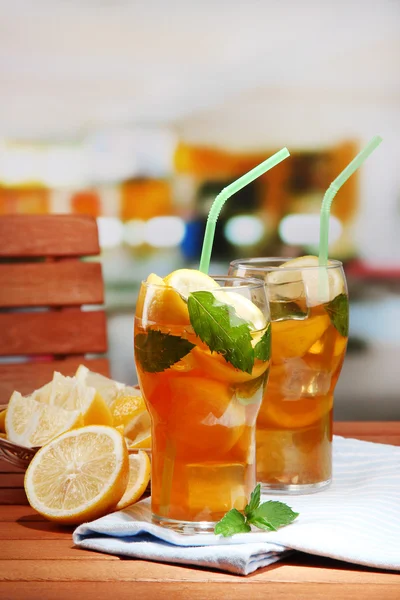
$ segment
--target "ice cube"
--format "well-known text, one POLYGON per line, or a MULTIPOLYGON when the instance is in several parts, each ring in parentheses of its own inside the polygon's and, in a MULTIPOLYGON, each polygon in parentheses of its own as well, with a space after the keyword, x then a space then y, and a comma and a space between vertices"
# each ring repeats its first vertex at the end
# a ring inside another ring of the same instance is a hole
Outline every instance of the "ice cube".
POLYGON ((201 519, 208 520, 216 513, 224 513, 233 508, 243 510, 247 502, 246 495, 246 477, 248 469, 247 465, 239 463, 209 463, 187 464, 188 503, 191 508, 196 513, 196 519, 201 520, 201 519))
POLYGON ((293 358, 285 364, 286 376, 283 382, 282 388, 282 393, 286 400, 297 400, 302 397, 309 397, 325 395, 329 392, 331 384, 331 373, 324 371, 318 371, 309 367, 301 358, 293 358))

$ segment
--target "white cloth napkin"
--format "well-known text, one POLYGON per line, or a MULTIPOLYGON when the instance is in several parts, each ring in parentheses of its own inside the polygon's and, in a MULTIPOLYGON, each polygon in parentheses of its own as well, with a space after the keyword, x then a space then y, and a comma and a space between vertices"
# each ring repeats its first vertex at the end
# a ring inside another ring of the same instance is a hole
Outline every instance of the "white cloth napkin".
POLYGON ((83 548, 156 561, 199 565, 245 575, 279 560, 291 550, 295 550, 382 569, 400 570, 400 447, 378 444, 334 436, 333 446, 334 483, 319 493, 299 496, 279 495, 262 496, 262 500, 279 500, 285 502, 301 515, 291 524, 274 532, 255 531, 226 538, 212 534, 183 535, 150 523, 150 498, 146 499, 129 508, 78 527, 73 534, 75 544, 83 548))

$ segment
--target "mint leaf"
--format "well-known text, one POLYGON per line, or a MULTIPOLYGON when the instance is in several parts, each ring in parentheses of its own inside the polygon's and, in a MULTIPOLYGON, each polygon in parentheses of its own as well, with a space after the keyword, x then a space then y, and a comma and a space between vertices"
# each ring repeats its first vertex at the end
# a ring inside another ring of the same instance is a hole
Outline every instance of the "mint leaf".
POLYGON ((247 523, 243 514, 236 509, 231 509, 216 525, 214 531, 216 535, 220 534, 225 537, 231 536, 236 533, 242 533, 251 531, 251 526, 247 523))
POLYGON ((257 484, 251 495, 249 503, 245 506, 244 512, 247 518, 248 517, 253 513, 253 511, 257 509, 260 503, 260 500, 261 488, 260 484, 257 484))
POLYGON ((271 327, 268 325, 267 329, 259 341, 254 348, 254 354, 257 359, 264 361, 269 361, 271 354, 271 327))
POLYGON ((254 363, 254 350, 251 343, 251 336, 249 324, 238 316, 233 306, 219 302, 211 292, 203 291, 190 293, 188 300, 188 306, 190 321, 196 334, 211 350, 223 355, 224 359, 238 369, 251 374, 254 363))
POLYGON ((253 517, 252 519, 247 521, 252 523, 251 524, 259 528, 260 529, 268 531, 277 531, 277 529, 269 522, 265 518, 261 517, 253 517))
POLYGON ((349 325, 349 304, 347 294, 341 293, 332 300, 324 305, 324 307, 329 316, 332 323, 342 337, 348 337, 349 325))
POLYGON ((191 342, 178 336, 173 335, 156 330, 150 330, 145 334, 140 333, 136 335, 134 340, 135 350, 135 357, 144 371, 153 373, 162 372, 180 360, 191 351, 194 346, 191 342))
POLYGON ((248 517, 248 521, 258 527, 263 523, 270 529, 275 530, 280 527, 289 524, 300 514, 295 512, 287 505, 278 501, 269 501, 263 503, 251 513, 251 517, 248 517))
POLYGON ((290 507, 283 503, 278 501, 271 501, 265 502, 260 505, 260 484, 258 484, 253 491, 249 501, 244 510, 244 515, 236 509, 230 510, 216 525, 214 531, 216 535, 220 534, 225 537, 230 536, 236 533, 242 533, 251 531, 251 525, 266 531, 275 531, 280 527, 290 524, 299 514, 293 511, 290 507))

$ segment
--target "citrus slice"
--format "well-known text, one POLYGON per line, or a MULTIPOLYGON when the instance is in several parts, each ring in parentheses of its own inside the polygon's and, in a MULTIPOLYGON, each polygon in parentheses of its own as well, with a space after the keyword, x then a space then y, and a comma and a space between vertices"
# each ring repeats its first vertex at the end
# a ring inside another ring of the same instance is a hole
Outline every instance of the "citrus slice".
POLYGON ((205 376, 223 382, 228 385, 249 381, 263 374, 266 370, 268 366, 268 362, 256 361, 251 374, 237 369, 227 362, 223 356, 215 352, 212 353, 209 349, 201 349, 195 346, 191 353, 193 356, 194 368, 201 368, 205 376))
POLYGON ((173 288, 186 300, 191 292, 209 290, 214 290, 220 286, 214 279, 198 270, 190 269, 178 269, 164 278, 164 284, 173 288))
POLYGON ((126 386, 119 391, 116 398, 110 407, 113 420, 113 426, 116 427, 120 425, 125 426, 137 415, 146 410, 146 406, 142 395, 140 389, 128 386, 126 386))
MULTIPOLYGON (((102 397, 95 388, 87 386, 79 381, 74 377, 66 377, 55 371, 52 382, 49 396, 46 399, 43 394, 40 396, 43 403, 47 400, 48 404, 55 407, 60 407, 66 410, 78 411, 83 415, 84 425, 112 425, 112 418, 111 411, 102 397)), ((39 398, 36 394, 35 399, 39 398)))
POLYGON ((65 410, 59 407, 49 405, 36 401, 32 396, 24 397, 19 392, 14 392, 8 404, 5 426, 8 439, 13 442, 28 447, 33 447, 42 446, 61 434, 67 431, 83 426, 83 418, 79 411, 65 410))
POLYGON ((149 414, 147 411, 143 411, 135 416, 125 427, 124 434, 128 441, 129 440, 128 447, 133 449, 140 448, 151 448, 151 419, 149 414))
POLYGON ((290 429, 300 429, 311 425, 319 420, 331 410, 333 405, 333 395, 318 396, 306 398, 301 398, 294 401, 283 398, 275 399, 267 394, 267 399, 263 406, 263 410, 262 419, 258 419, 258 424, 272 422, 274 426, 290 429))
POLYGON ((266 327, 267 321, 261 310, 248 298, 237 292, 225 291, 214 291, 213 294, 220 302, 233 306, 238 316, 250 323, 254 330, 261 330, 266 327))
POLYGON ((271 323, 272 329, 272 363, 279 364, 286 359, 296 357, 302 357, 322 336, 330 324, 329 316, 326 314, 317 316, 303 320, 284 320, 271 323))
POLYGON ((0 412, 0 433, 5 433, 5 421, 7 409, 5 409, 0 412))
POLYGON ((149 457, 146 452, 139 450, 139 452, 134 454, 129 454, 129 480, 125 491, 122 497, 116 506, 116 510, 120 510, 138 501, 143 494, 150 480, 151 470, 151 465, 149 457))
MULTIPOLYGON (((345 291, 345 283, 340 269, 336 268, 319 268, 319 260, 317 256, 302 256, 288 261, 284 263, 277 269, 268 273, 266 277, 266 281, 270 286, 270 300, 274 300, 276 296, 292 300, 306 296, 308 306, 314 306, 328 302, 345 291)), ((328 261, 328 266, 334 264, 332 261, 328 261)))
POLYGON ((154 324, 159 325, 180 325, 189 323, 189 317, 186 303, 182 298, 177 291, 167 286, 163 279, 154 274, 150 274, 146 281, 141 287, 136 307, 136 316, 140 318, 144 327, 154 324))
POLYGON ((24 486, 30 505, 48 519, 67 524, 77 524, 97 518, 115 509, 126 488, 129 475, 129 463, 128 454, 123 437, 114 428, 105 426, 88 426, 75 431, 67 432, 40 449, 31 461, 25 476, 24 486))
POLYGON ((80 365, 77 370, 75 376, 77 380, 87 386, 94 387, 109 407, 117 396, 119 390, 126 386, 123 384, 113 380, 101 374, 91 371, 85 365, 80 365))

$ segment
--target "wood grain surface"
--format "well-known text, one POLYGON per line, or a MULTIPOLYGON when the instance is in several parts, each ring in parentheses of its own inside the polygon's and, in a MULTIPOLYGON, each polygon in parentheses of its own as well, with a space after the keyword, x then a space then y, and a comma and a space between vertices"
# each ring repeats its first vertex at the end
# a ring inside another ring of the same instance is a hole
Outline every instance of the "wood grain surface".
POLYGON ((0 264, 0 308, 33 307, 60 306, 79 306, 85 304, 103 304, 104 297, 101 263, 93 262, 86 263, 73 259, 57 262, 47 262, 12 264, 0 264))
POLYGON ((0 257, 35 257, 50 256, 59 257, 96 255, 100 253, 96 220, 91 217, 79 215, 7 215, 0 218, 0 257))
POLYGON ((93 353, 104 353, 107 349, 106 320, 104 311, 82 311, 77 309, 69 310, 17 313, 8 313, 0 314, 0 356, 37 355, 63 355, 93 353))
MULTIPOLYGON (((198 600, 203 599, 261 598, 293 600, 398 600, 400 596, 400 579, 397 573, 372 569, 296 552, 285 560, 260 570, 246 577, 237 576, 218 571, 138 560, 131 560, 74 548, 71 538, 72 529, 61 527, 46 521, 28 506, 19 504, 22 481, 21 471, 0 460, 0 504, 2 492, 9 491, 9 498, 14 497, 14 504, 0 506, 0 599, 5 600, 69 600, 73 598, 89 600, 130 599, 137 598, 141 600, 172 599, 198 600)), ((400 445, 400 423, 349 423, 335 423, 335 434, 400 445)))

